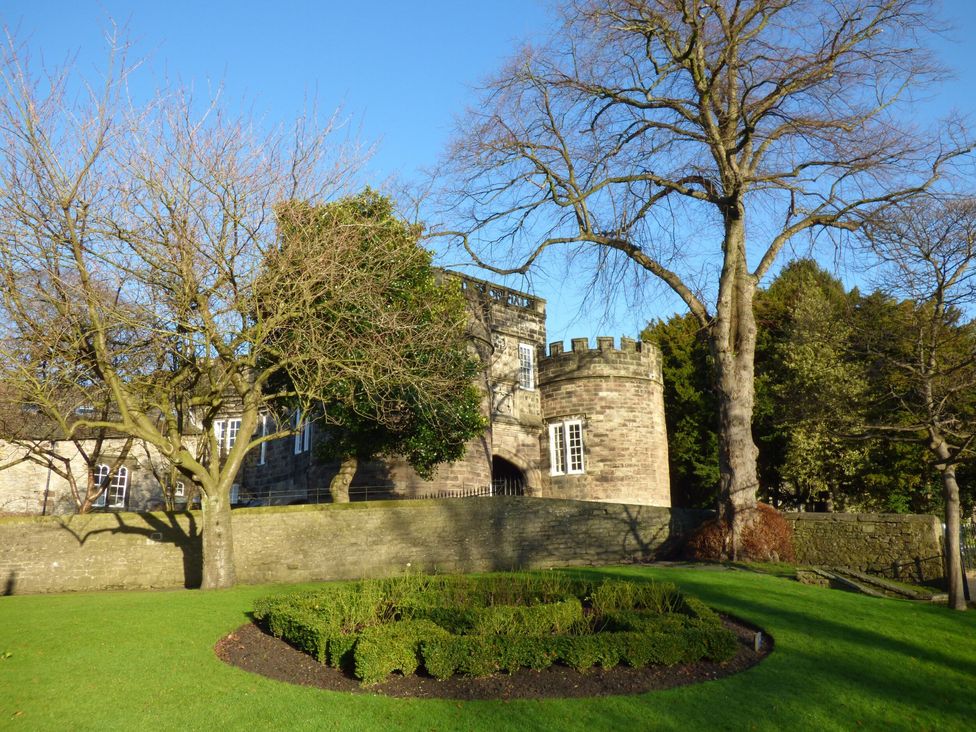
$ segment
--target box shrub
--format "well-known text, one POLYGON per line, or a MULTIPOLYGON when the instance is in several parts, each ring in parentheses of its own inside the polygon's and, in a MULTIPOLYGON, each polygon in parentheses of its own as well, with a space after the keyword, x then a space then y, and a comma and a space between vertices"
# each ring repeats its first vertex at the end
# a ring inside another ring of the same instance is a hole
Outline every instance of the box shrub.
POLYGON ((407 620, 368 627, 360 634, 352 650, 356 676, 366 685, 377 683, 396 670, 406 675, 415 673, 421 661, 419 649, 425 640, 448 636, 448 632, 428 620, 407 620))
POLYGON ((479 676, 522 668, 542 670, 557 662, 584 671, 597 665, 608 667, 626 663, 637 668, 651 663, 668 665, 705 658, 723 662, 735 654, 736 638, 724 628, 718 615, 696 598, 685 596, 671 583, 608 581, 597 584, 556 573, 538 575, 527 574, 453 577, 410 576, 332 585, 318 591, 266 597, 256 602, 254 614, 271 631, 322 662, 351 669, 364 684, 376 683, 395 671, 413 674, 421 664, 431 676, 442 679, 458 674, 479 676))
POLYGON ((585 625, 581 601, 574 596, 561 601, 528 606, 520 605, 510 605, 492 606, 481 610, 472 630, 473 635, 515 635, 538 636, 550 634, 565 634, 579 629, 585 625))

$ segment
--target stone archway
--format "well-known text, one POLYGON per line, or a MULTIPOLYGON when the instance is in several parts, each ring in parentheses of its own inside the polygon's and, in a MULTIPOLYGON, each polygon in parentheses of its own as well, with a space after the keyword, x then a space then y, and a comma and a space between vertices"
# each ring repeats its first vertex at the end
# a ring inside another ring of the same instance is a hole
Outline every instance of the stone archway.
POLYGON ((523 491, 520 495, 536 496, 540 494, 542 484, 540 471, 525 460, 523 456, 508 449, 495 445, 492 451, 492 459, 493 475, 496 460, 502 459, 520 473, 523 481, 523 491))
POLYGON ((493 495, 525 495, 526 479, 525 474, 516 464, 497 454, 492 456, 492 472, 491 483, 493 495))

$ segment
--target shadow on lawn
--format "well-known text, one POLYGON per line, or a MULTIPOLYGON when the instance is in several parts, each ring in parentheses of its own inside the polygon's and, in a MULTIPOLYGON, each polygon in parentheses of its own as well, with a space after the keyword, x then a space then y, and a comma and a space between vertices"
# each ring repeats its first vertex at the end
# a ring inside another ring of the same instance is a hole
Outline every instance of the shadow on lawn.
MULTIPOLYGON (((743 612, 756 611, 771 631, 777 628, 809 636, 825 646, 851 644, 875 651, 879 650, 949 667, 976 678, 976 661, 941 651, 935 639, 918 628, 920 618, 927 625, 934 621, 944 620, 952 622, 966 619, 945 608, 906 600, 873 598, 820 588, 807 588, 803 595, 789 590, 777 591, 775 583, 790 581, 772 578, 761 587, 744 589, 740 582, 733 588, 707 579, 695 580, 694 571, 687 571, 676 581, 681 587, 709 604, 727 608, 741 608, 743 612), (905 614, 905 623, 897 626, 899 634, 912 635, 912 640, 875 629, 891 621, 892 612, 885 612, 884 604, 898 608, 898 614, 905 614), (817 593, 835 593, 822 598, 829 602, 829 618, 816 611, 817 593), (760 598, 776 598, 779 602, 771 603, 760 598), (883 622, 873 616, 885 615, 883 622)), ((702 569, 704 575, 711 571, 702 569)))
MULTIPOLYGON (((934 717, 954 728, 970 728, 975 711, 970 681, 976 676, 976 663, 971 636, 976 627, 970 613, 956 613, 945 608, 902 600, 881 599, 789 584, 788 580, 765 577, 743 582, 743 573, 709 568, 683 571, 671 578, 659 573, 653 580, 672 581, 710 605, 767 628, 777 640, 777 649, 764 664, 722 684, 748 684, 748 692, 719 692, 725 720, 748 720, 776 728, 781 722, 806 728, 866 726, 870 728, 932 728, 934 717)), ((585 575, 637 578, 628 570, 580 570, 585 575)))

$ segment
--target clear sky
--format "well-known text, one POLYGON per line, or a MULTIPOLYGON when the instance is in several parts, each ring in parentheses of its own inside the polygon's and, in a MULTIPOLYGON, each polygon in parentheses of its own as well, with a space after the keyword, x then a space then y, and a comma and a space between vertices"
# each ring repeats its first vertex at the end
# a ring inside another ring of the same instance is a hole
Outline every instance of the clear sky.
MULTIPOLYGON (((476 85, 493 72, 527 39, 542 37, 554 22, 543 0, 376 0, 358 6, 345 0, 258 2, 254 0, 139 2, 116 0, 0 0, 0 20, 30 47, 34 59, 55 65, 73 57, 81 70, 94 71, 104 59, 104 34, 110 19, 127 25, 137 56, 148 59, 139 80, 150 88, 169 78, 202 90, 222 84, 228 99, 246 99, 257 112, 271 120, 291 120, 303 109, 307 97, 314 96, 324 111, 341 105, 361 140, 378 145, 366 171, 370 183, 378 187, 391 178, 410 180, 436 163, 449 141, 456 117, 476 101, 476 85)), ((665 316, 679 307, 672 298, 662 297, 640 312, 629 312, 622 305, 608 322, 600 307, 578 312, 585 301, 577 287, 557 277, 534 277, 530 286, 549 301, 549 340, 599 334, 634 335, 649 318, 665 316)), ((957 27, 938 49, 943 61, 955 70, 956 78, 935 92, 918 114, 925 116, 955 107, 976 119, 976 0, 946 0, 942 14, 957 27)))

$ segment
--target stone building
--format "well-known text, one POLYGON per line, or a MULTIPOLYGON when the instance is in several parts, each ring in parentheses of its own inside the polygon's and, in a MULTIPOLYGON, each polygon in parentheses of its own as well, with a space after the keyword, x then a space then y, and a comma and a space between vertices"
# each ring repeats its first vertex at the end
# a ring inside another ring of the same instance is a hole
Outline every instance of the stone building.
POLYGON ((170 506, 185 505, 190 494, 184 482, 171 477, 168 463, 156 448, 117 436, 110 436, 101 440, 97 448, 93 439, 64 440, 37 440, 43 452, 37 453, 37 460, 23 460, 29 440, 20 440, 16 445, 0 440, 0 466, 8 466, 0 471, 0 514, 22 514, 45 515, 74 513, 78 509, 68 481, 59 475, 59 470, 71 470, 78 490, 85 492, 89 472, 107 487, 94 504, 94 510, 123 511, 142 511, 159 509, 165 507, 164 492, 168 493, 170 506))
MULTIPOLYGON (((655 346, 622 337, 618 347, 613 338, 599 337, 593 349, 586 338, 573 339, 567 352, 561 342, 546 345, 545 301, 522 292, 466 276, 460 276, 469 311, 471 342, 483 365, 480 377, 489 424, 486 434, 470 442, 463 460, 440 466, 431 482, 420 478, 404 461, 394 458, 360 465, 351 486, 352 499, 501 493, 666 506, 671 505, 660 352, 655 346)), ((240 496, 269 503, 324 500, 337 465, 314 460, 314 442, 324 436, 313 432, 270 444, 265 452, 254 456, 240 477, 240 496)))
MULTIPOLYGON (((597 338, 593 349, 586 338, 573 339, 568 351, 560 341, 546 345, 545 301, 519 291, 465 276, 459 275, 469 311, 471 345, 483 365, 479 378, 489 425, 484 435, 470 442, 463 460, 440 466, 433 480, 422 480, 403 459, 393 458, 360 464, 349 491, 353 500, 451 495, 512 494, 664 506, 671 506, 660 351, 654 346, 629 339, 597 338)), ((250 454, 231 495, 235 503, 279 504, 328 501, 328 485, 339 466, 315 459, 315 444, 329 433, 296 413, 293 418, 299 431, 293 436, 264 443, 250 454)), ((0 511, 38 513, 71 510, 62 480, 35 465, 26 463, 0 472, 0 511)), ((159 466, 144 446, 132 449, 112 482, 126 485, 114 490, 105 509, 148 510, 164 505, 159 466)), ((215 423, 219 444, 236 440, 240 421, 231 415, 215 423)), ((177 506, 191 497, 183 484, 175 483, 166 489, 177 506)))

